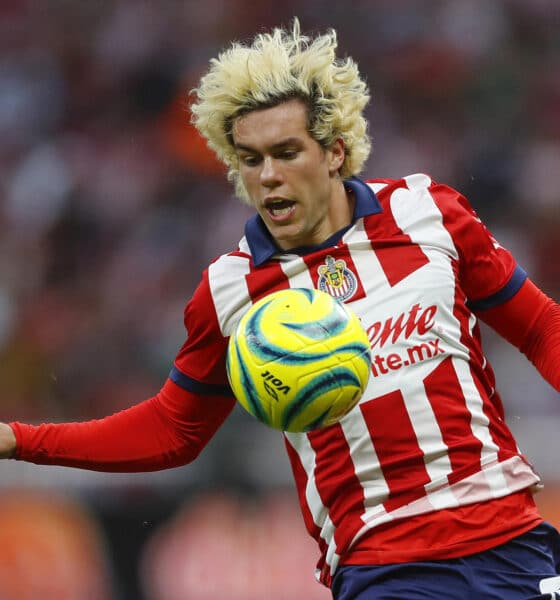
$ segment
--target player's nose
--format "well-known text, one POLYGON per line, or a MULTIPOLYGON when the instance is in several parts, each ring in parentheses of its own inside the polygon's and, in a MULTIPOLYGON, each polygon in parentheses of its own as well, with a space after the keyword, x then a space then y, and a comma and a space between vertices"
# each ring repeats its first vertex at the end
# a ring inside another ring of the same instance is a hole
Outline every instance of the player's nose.
POLYGON ((263 186, 268 187, 273 187, 277 185, 281 182, 281 172, 278 164, 273 157, 265 157, 263 161, 262 167, 260 175, 260 179, 263 186))

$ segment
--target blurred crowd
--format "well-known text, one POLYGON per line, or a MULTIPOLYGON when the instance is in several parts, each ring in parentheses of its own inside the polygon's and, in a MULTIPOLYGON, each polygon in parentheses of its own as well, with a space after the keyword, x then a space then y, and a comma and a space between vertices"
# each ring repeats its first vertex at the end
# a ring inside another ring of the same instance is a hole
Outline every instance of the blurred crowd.
MULTIPOLYGON (((253 3, 247 0, 168 1, 125 0, 86 2, 25 0, 4 0, 0 10, 0 418, 35 421, 101 417, 150 396, 158 390, 184 337, 182 310, 210 259, 237 244, 249 211, 233 195, 222 169, 189 124, 189 94, 211 58, 233 41, 299 16, 304 29, 315 31, 336 27, 342 53, 355 57, 371 89, 372 101, 368 109, 374 148, 364 176, 395 177, 422 170, 464 192, 503 244, 510 248, 534 280, 556 299, 560 298, 560 215, 557 179, 560 172, 560 4, 554 0, 377 1, 357 0, 350 5, 322 0, 253 3)), ((502 389, 516 416, 554 410, 554 393, 535 377, 516 353, 497 346, 496 361, 503 376, 502 389)), ((490 336, 489 353, 499 343, 490 336)))
MULTIPOLYGON (((184 338, 183 308, 209 261, 237 244, 250 210, 236 199, 221 167, 189 124, 189 94, 211 58, 232 41, 249 39, 256 32, 300 18, 303 29, 313 32, 332 27, 338 30, 341 54, 353 56, 367 80, 373 97, 368 110, 374 149, 363 175, 373 177, 397 177, 421 171, 464 192, 499 240, 547 293, 560 301, 560 3, 556 0, 371 0, 335 1, 164 0, 2 0, 0 8, 0 420, 44 421, 98 418, 150 397, 159 389, 184 338)), ((236 411, 200 462, 189 468, 191 484, 265 490, 273 482, 285 485, 290 476, 281 458, 281 440, 236 411)), ((529 445, 559 438, 542 432, 548 416, 558 412, 558 396, 517 352, 486 331, 487 347, 512 425, 529 445)), ((147 551, 149 570, 144 586, 151 598, 172 599, 199 583, 197 598, 225 597, 200 565, 193 568, 187 549, 168 554, 183 543, 176 533, 187 521, 196 540, 198 520, 188 513, 156 536, 147 551), (176 595, 163 587, 172 566, 185 575, 176 595)), ((271 509, 227 520, 240 506, 222 497, 220 512, 234 539, 252 536, 226 579, 246 572, 271 509)), ((2 483, 32 481, 63 482, 57 471, 26 471, 25 465, 9 465, 3 470, 2 483)), ((197 543, 206 543, 211 554, 213 516, 197 543)), ((270 571, 275 563, 263 550, 258 568, 270 571)), ((197 514, 202 524, 213 506, 203 502, 197 514)), ((535 462, 552 457, 552 471, 558 467, 549 446, 535 462)), ((239 545, 224 557, 223 569, 230 565, 239 545)), ((293 593, 291 597, 315 597, 308 591, 293 593)), ((110 592, 97 592, 91 598, 111 598, 110 592)), ((22 538, 22 528, 14 526, 14 538, 22 538)))
POLYGON ((87 2, 24 0, 5 0, 0 7, 0 399, 0 419, 40 420, 98 418, 157 392, 184 337, 181 312, 210 259, 236 244, 249 211, 234 198, 223 171, 189 124, 188 95, 212 57, 231 42, 299 15, 304 29, 314 31, 337 27, 342 53, 355 57, 373 93, 369 113, 374 150, 364 175, 392 177, 423 171, 462 190, 534 279, 551 295, 560 298, 560 216, 557 178, 560 171, 560 4, 554 0, 454 1, 400 2, 357 0, 349 4, 319 0, 252 3, 247 0, 166 1, 124 0, 87 2))

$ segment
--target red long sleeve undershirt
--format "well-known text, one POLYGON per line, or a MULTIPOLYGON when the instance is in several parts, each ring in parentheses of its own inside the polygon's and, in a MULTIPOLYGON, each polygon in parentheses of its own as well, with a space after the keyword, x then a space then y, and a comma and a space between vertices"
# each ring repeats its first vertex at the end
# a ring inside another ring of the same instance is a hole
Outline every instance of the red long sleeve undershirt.
POLYGON ((508 301, 503 304, 488 310, 479 312, 478 316, 499 334, 516 347, 530 360, 541 374, 556 390, 560 391, 560 306, 547 296, 529 280, 526 280, 518 292, 508 301))
MULTIPOLYGON (((46 424, 35 426, 19 423, 10 423, 16 435, 17 449, 13 458, 39 464, 52 464, 112 472, 133 472, 157 470, 184 465, 195 459, 232 410, 235 401, 229 397, 196 395, 181 388, 168 379, 161 391, 154 397, 128 409, 102 419, 78 423, 46 424)), ((549 383, 560 392, 560 306, 551 300, 532 283, 528 279, 516 295, 504 304, 479 313, 479 317, 524 353, 549 383)))
POLYGON ((233 397, 211 396, 198 396, 181 388, 168 379, 159 394, 130 408, 101 419, 74 423, 43 424, 35 426, 15 422, 10 424, 16 436, 16 452, 13 458, 39 464, 50 464, 110 472, 139 472, 160 470, 184 465, 195 459, 230 413, 235 403, 233 397))

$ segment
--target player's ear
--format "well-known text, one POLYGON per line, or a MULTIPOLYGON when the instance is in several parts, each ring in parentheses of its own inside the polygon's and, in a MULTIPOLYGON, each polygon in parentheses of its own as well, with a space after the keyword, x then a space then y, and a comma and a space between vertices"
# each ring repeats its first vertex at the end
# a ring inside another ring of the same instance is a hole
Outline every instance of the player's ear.
POLYGON ((334 175, 339 172, 340 168, 341 168, 345 158, 345 147, 344 142, 342 138, 337 138, 330 147, 328 152, 329 168, 331 175, 334 175))

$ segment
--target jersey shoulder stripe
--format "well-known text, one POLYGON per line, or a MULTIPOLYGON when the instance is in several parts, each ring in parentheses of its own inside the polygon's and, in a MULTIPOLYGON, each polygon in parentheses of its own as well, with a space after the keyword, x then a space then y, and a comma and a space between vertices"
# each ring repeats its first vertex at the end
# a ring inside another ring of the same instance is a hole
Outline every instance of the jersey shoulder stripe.
POLYGON ((227 385, 211 384, 200 382, 183 373, 174 365, 169 374, 169 378, 181 388, 197 394, 208 395, 213 395, 234 396, 231 388, 227 385))
POLYGON ((469 308, 473 311, 477 311, 486 310, 502 304, 513 297, 519 290, 527 278, 527 273, 518 265, 517 265, 509 281, 502 289, 486 298, 467 302, 469 308))

